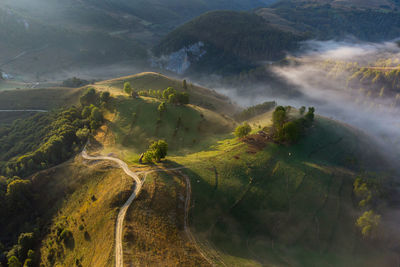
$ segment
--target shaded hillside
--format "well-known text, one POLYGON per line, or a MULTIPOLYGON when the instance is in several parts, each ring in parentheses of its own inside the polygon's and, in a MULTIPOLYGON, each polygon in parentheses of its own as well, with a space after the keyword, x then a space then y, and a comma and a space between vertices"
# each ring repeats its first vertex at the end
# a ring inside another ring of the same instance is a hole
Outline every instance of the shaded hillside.
POLYGON ((283 26, 291 28, 301 32, 307 32, 313 37, 319 39, 341 39, 350 35, 366 41, 378 41, 396 38, 400 35, 400 16, 397 10, 373 8, 343 8, 332 5, 312 4, 300 2, 286 1, 282 1, 265 10, 261 9, 256 11, 256 13, 271 21, 283 26), (270 11, 274 14, 272 17, 270 11))
POLYGON ((304 38, 289 32, 283 31, 269 24, 260 17, 251 13, 223 11, 217 11, 204 14, 176 29, 166 36, 154 49, 156 56, 169 56, 169 62, 160 62, 167 65, 176 64, 176 66, 172 66, 171 70, 179 72, 183 67, 179 65, 187 64, 186 61, 189 61, 189 67, 191 72, 201 71, 202 72, 239 72, 257 62, 265 60, 274 60, 282 58, 286 52, 297 48, 297 42, 304 38))
MULTIPOLYGON (((369 187, 384 191, 391 177, 380 173, 388 168, 377 149, 365 135, 340 123, 322 118, 316 118, 315 124, 296 145, 278 145, 271 142, 262 147, 255 141, 263 138, 255 134, 241 140, 233 139, 224 140, 211 150, 174 159, 178 163, 184 166, 191 166, 184 172, 191 178, 194 203, 192 222, 200 242, 209 248, 208 255, 218 263, 233 266, 391 266, 396 260, 396 252, 382 242, 376 243, 362 236, 356 225, 357 218, 362 215, 365 210, 374 209, 385 218, 388 214, 384 206, 385 198, 379 193, 374 195, 374 200, 365 207, 359 207, 354 191, 354 181, 357 176, 370 181, 369 187), (374 170, 380 174, 366 173, 374 170)), ((269 125, 271 117, 270 113, 257 119, 254 126, 261 125, 269 125)), ((384 230, 379 238, 388 238, 386 234, 384 230)), ((392 235, 389 240, 398 240, 398 236, 392 235)))

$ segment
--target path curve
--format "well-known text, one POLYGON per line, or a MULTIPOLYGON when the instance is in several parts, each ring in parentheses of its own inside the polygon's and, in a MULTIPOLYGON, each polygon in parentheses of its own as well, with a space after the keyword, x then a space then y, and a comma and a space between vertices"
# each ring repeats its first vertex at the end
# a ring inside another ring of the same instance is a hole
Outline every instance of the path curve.
MULTIPOLYGON (((117 158, 106 156, 90 156, 87 154, 86 147, 82 152, 82 158, 89 160, 106 160, 115 162, 123 169, 126 174, 134 179, 136 183, 135 189, 129 198, 120 209, 119 213, 117 217, 116 230, 115 229, 116 235, 115 241, 116 245, 115 254, 115 259, 116 267, 123 267, 123 249, 122 245, 123 235, 123 224, 128 208, 139 193, 148 174, 156 172, 172 171, 184 169, 186 167, 180 167, 168 169, 158 169, 149 171, 141 172, 132 172, 129 168, 127 164, 123 161, 117 158), (145 174, 143 181, 139 178, 138 174, 145 174)), ((185 203, 184 226, 184 230, 187 235, 189 239, 194 245, 199 253, 211 266, 216 266, 207 256, 203 249, 198 245, 196 240, 190 230, 188 221, 190 206, 191 190, 191 186, 189 177, 181 172, 179 173, 185 178, 186 182, 186 196, 185 203)))
POLYGON ((137 173, 131 171, 128 166, 125 162, 117 158, 106 156, 89 156, 85 148, 82 152, 82 158, 89 160, 106 160, 115 162, 123 169, 126 174, 134 179, 136 183, 135 189, 129 198, 120 209, 119 214, 118 212, 115 234, 116 232, 115 242, 116 246, 115 251, 115 261, 116 267, 123 267, 123 249, 122 245, 123 233, 123 224, 128 208, 139 193, 142 187, 143 183, 140 179, 137 173))
POLYGON ((209 259, 209 258, 203 250, 198 244, 189 227, 189 216, 191 197, 191 185, 189 177, 185 174, 181 172, 179 173, 185 178, 186 182, 186 196, 185 203, 184 224, 184 230, 189 239, 195 247, 196 249, 199 253, 211 266, 215 266, 215 265, 211 259, 209 259))

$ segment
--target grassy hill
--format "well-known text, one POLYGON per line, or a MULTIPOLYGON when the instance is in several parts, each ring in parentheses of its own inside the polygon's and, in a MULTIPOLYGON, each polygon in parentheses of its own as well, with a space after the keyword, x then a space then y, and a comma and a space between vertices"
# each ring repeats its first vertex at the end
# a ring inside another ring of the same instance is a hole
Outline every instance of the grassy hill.
MULTIPOLYGON (((172 87, 178 91, 184 92, 183 81, 166 76, 159 73, 150 72, 146 72, 130 76, 99 82, 95 84, 95 88, 102 90, 110 90, 115 94, 122 94, 123 90, 122 89, 125 82, 130 82, 133 89, 137 91, 144 90, 163 90, 169 87, 172 87)), ((227 97, 217 93, 214 91, 192 83, 188 80, 187 91, 191 97, 191 103, 223 114, 231 115, 237 111, 238 107, 227 97)))
MULTIPOLYGON (((247 120, 253 129, 249 136, 239 139, 233 137, 232 132, 237 123, 222 112, 235 110, 235 105, 208 89, 188 84, 187 91, 193 104, 179 105, 167 103, 165 112, 157 112, 161 99, 144 96, 133 98, 121 92, 124 82, 130 81, 135 90, 159 90, 173 85, 178 91, 185 91, 181 81, 153 73, 143 73, 136 75, 100 82, 93 85, 98 91, 111 91, 111 100, 98 105, 103 112, 104 122, 98 130, 92 129, 91 154, 112 154, 127 161, 133 171, 159 170, 146 178, 142 192, 129 209, 124 229, 124 257, 126 264, 180 266, 209 266, 197 250, 199 246, 215 264, 230 266, 393 266, 397 259, 397 255, 390 244, 396 244, 400 238, 390 230, 389 187, 393 187, 391 167, 373 141, 363 133, 347 125, 318 116, 296 144, 278 144, 264 137, 260 130, 270 133, 272 112, 261 114, 247 120), (167 159, 155 164, 138 165, 139 154, 145 151, 150 141, 164 138, 169 144, 167 159), (375 236, 363 236, 355 222, 368 210, 374 210, 382 218, 375 236), (198 245, 189 240, 183 226, 186 194, 186 175, 191 183, 190 226, 198 245), (372 198, 362 207, 355 183, 358 177, 372 198), (169 167, 182 167, 182 170, 164 171, 169 167)), ((9 212, 15 216, 10 224, 0 215, 0 222, 8 228, 1 240, 6 246, 5 253, 18 253, 17 237, 20 233, 33 232, 36 236, 34 247, 38 260, 45 266, 69 265, 86 266, 113 266, 115 219, 119 208, 128 198, 134 182, 112 164, 97 162, 87 162, 73 152, 74 157, 65 163, 24 178, 27 186, 24 197, 16 198, 15 203, 26 203, 9 212)), ((0 208, 5 209, 10 197, 6 187, 18 178, 0 177, 0 192, 0 208)), ((60 123, 70 119, 72 125, 83 124, 72 117, 73 108, 60 118, 60 123)), ((298 116, 298 111, 293 108, 290 113, 291 118, 298 116)), ((76 94, 83 89, 67 89, 76 94)), ((35 129, 26 123, 26 128, 35 129)), ((22 92, 17 90, 8 93, 22 92)))
MULTIPOLYGON (((317 118, 315 125, 298 144, 291 146, 282 146, 272 143, 261 146, 242 142, 236 139, 226 139, 209 150, 184 157, 174 157, 169 159, 189 168, 183 171, 191 178, 194 204, 191 221, 196 231, 198 239, 204 246, 209 248, 209 256, 217 262, 230 266, 348 266, 390 266, 395 260, 395 253, 387 247, 363 240, 355 226, 356 219, 362 212, 354 202, 353 184, 355 177, 364 175, 364 171, 378 171, 386 170, 381 163, 372 163, 381 156, 376 156, 376 150, 365 151, 364 148, 370 145, 369 139, 353 129, 339 123, 322 118, 317 118)), ((268 123, 268 114, 258 118, 254 123, 268 123)), ((385 184, 384 176, 376 175, 375 181, 379 184, 385 184)))

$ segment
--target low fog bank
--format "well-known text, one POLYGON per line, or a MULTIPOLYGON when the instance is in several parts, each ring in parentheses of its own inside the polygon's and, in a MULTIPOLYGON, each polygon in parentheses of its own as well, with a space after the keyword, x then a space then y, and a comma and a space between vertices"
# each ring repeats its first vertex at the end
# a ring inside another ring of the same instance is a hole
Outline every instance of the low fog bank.
MULTIPOLYGON (((393 158, 400 158, 400 99, 393 97, 377 97, 362 95, 369 90, 374 90, 363 85, 362 94, 357 90, 347 88, 344 82, 321 67, 321 62, 329 60, 349 62, 357 62, 360 67, 373 65, 378 59, 400 58, 400 46, 395 42, 376 43, 321 41, 309 41, 304 43, 299 53, 288 57, 294 59, 292 63, 284 66, 271 66, 270 70, 289 84, 299 93, 297 97, 281 97, 271 94, 270 85, 260 86, 243 89, 236 89, 216 88, 217 91, 230 97, 243 106, 248 106, 268 101, 275 100, 281 105, 289 105, 297 107, 304 106, 314 106, 319 114, 351 125, 361 129, 370 135, 376 137, 377 142, 387 148, 387 154, 393 158)), ((352 73, 342 73, 343 77, 352 73)))

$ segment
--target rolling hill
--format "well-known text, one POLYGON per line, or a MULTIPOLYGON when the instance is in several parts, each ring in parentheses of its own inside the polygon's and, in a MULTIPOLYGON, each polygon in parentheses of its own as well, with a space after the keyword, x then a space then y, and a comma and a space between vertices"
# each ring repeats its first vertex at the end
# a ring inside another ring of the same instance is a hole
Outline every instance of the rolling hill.
MULTIPOLYGON (((247 137, 237 138, 231 134, 238 123, 231 117, 237 108, 229 100, 208 89, 187 83, 186 90, 181 81, 155 73, 142 73, 135 75, 94 83, 95 95, 89 95, 90 90, 68 89, 72 92, 83 92, 82 104, 91 99, 105 117, 97 128, 90 123, 90 144, 87 151, 92 155, 109 155, 126 161, 130 169, 138 174, 144 182, 142 191, 127 211, 123 239, 124 263, 129 264, 177 266, 209 266, 210 262, 220 265, 235 266, 307 266, 318 265, 341 266, 391 266, 397 260, 394 245, 399 239, 391 227, 390 208, 393 177, 392 167, 373 140, 362 132, 342 123, 318 116, 295 144, 281 144, 268 137, 272 132, 272 111, 247 120, 253 129, 247 137), (178 92, 188 92, 191 104, 166 103, 166 108, 161 113, 158 108, 163 99, 151 93, 135 98, 122 92, 123 84, 128 80, 137 91, 160 90, 173 85, 178 92), (150 164, 139 164, 139 155, 146 150, 151 141, 164 138, 170 146, 166 160, 150 164), (376 236, 362 235, 356 223, 368 210, 380 215, 376 236), (111 91, 111 98, 105 98, 101 92, 111 91), (369 192, 371 197, 365 201, 363 192, 369 192), (101 96, 104 101, 99 103, 94 96, 101 96)), ((11 223, 0 217, 0 223, 6 226, 9 234, 0 236, 5 248, 1 247, 0 253, 6 258, 30 259, 25 249, 29 248, 37 252, 33 260, 46 266, 61 264, 84 266, 109 266, 114 264, 115 221, 119 209, 128 198, 135 186, 132 178, 124 175, 114 164, 83 160, 79 153, 86 140, 71 139, 73 135, 82 136, 82 125, 89 124, 76 98, 71 98, 70 105, 76 105, 53 115, 58 118, 54 123, 64 130, 63 139, 72 142, 69 160, 59 165, 50 165, 28 177, 8 177, 9 169, 0 182, 0 203, 15 203, 14 210, 0 204, 0 212, 16 215, 11 223), (10 193, 16 183, 24 193, 24 198, 18 198, 18 189, 10 193), (69 131, 72 127, 81 127, 73 134, 69 131), (22 243, 29 237, 34 243, 22 243)), ((26 120, 26 130, 17 130, 25 122, 20 120, 0 130, 0 136, 8 140, 8 132, 12 131, 19 140, 31 129, 40 134, 40 125, 31 118, 26 120)), ((302 117, 297 109, 288 108, 290 118, 302 117)), ((56 139, 57 148, 64 153, 63 141, 56 139)), ((26 162, 20 154, 9 162, 26 162)), ((6 165, 21 173, 23 165, 6 165)), ((55 154, 42 153, 41 160, 55 154)), ((24 92, 16 90, 4 95, 5 100, 13 92, 24 92)), ((49 87, 48 91, 63 90, 49 87)), ((24 146, 17 145, 25 153, 24 146)))

